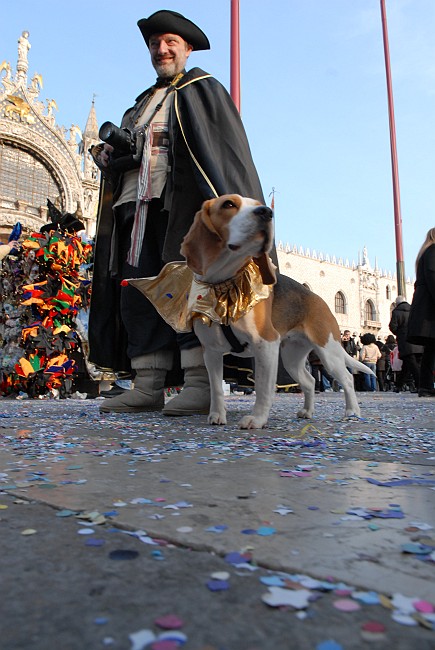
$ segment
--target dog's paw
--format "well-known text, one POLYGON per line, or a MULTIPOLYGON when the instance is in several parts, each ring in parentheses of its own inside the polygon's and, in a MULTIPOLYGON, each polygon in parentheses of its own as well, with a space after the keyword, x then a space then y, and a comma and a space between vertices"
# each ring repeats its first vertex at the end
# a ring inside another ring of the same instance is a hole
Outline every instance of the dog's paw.
POLYGON ((252 415, 247 415, 242 418, 239 423, 239 429, 260 429, 264 427, 267 423, 267 419, 256 417, 252 415))
POLYGON ((305 409, 302 409, 297 412, 297 417, 303 419, 311 419, 313 413, 305 409))
POLYGON ((224 425, 227 423, 226 417, 226 413, 212 412, 210 412, 207 420, 209 424, 224 425))

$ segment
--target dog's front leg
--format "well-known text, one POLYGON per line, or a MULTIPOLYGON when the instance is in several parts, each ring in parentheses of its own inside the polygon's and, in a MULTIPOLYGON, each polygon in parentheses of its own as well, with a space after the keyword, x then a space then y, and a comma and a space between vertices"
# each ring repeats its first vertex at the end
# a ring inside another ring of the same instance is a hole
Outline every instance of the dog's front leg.
POLYGON ((226 425, 226 411, 223 387, 223 354, 218 350, 206 347, 204 350, 204 360, 209 377, 210 387, 210 409, 207 421, 211 424, 226 425))
POLYGON ((275 393, 278 364, 280 340, 268 341, 261 339, 254 345, 255 363, 255 386, 256 398, 253 413, 252 415, 244 416, 239 423, 239 427, 243 429, 260 429, 266 426, 275 393))

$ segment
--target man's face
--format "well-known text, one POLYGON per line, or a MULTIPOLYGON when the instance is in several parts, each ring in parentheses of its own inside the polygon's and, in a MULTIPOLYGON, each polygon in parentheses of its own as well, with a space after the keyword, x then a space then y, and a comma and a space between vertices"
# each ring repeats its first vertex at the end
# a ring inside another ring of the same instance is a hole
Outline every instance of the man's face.
POLYGON ((350 333, 349 331, 345 331, 343 334, 343 340, 350 340, 350 333))
POLYGON ((151 58, 151 62, 159 77, 166 78, 173 77, 182 71, 185 67, 188 58, 192 50, 191 46, 179 36, 174 34, 153 34, 150 38, 149 43, 149 47, 151 58))

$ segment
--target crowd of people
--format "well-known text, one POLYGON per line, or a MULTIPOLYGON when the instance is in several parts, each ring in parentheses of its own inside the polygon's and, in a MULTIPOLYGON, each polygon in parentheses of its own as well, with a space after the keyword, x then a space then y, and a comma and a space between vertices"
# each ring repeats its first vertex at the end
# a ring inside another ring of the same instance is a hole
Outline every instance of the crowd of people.
MULTIPOLYGON (((361 335, 346 329, 341 336, 342 346, 351 357, 359 360, 372 370, 373 374, 354 373, 354 388, 359 391, 388 391, 417 393, 421 397, 434 397, 435 369, 435 227, 429 231, 417 257, 416 266, 417 277, 412 305, 400 294, 393 304, 389 326, 391 333, 383 341, 381 336, 376 337, 373 333, 365 333, 361 335)), ((317 356, 312 352, 307 359, 315 382, 315 392, 340 390, 340 386, 328 373, 317 356)))
MULTIPOLYGON (((125 112, 120 127, 107 122, 101 130, 102 142, 90 152, 103 177, 96 237, 93 249, 92 288, 89 308, 90 285, 79 272, 89 261, 90 249, 82 246, 74 229, 63 227, 59 219, 42 239, 34 233, 21 244, 21 254, 33 263, 31 278, 22 271, 20 295, 14 314, 2 311, 2 338, 13 315, 23 325, 16 352, 24 352, 20 381, 2 379, 3 393, 30 384, 36 374, 47 374, 45 364, 55 336, 66 366, 55 368, 62 380, 33 388, 35 396, 56 384, 66 397, 74 384, 66 376, 77 374, 78 362, 71 359, 73 350, 81 350, 79 327, 80 306, 89 316, 89 348, 84 356, 99 369, 111 372, 116 380, 100 409, 104 412, 130 412, 160 410, 168 416, 208 413, 211 395, 201 347, 193 332, 177 336, 147 299, 122 280, 157 275, 167 262, 180 259, 180 245, 203 201, 220 195, 235 193, 264 201, 261 186, 238 109, 221 83, 199 67, 186 71, 186 64, 192 52, 211 49, 208 38, 198 26, 177 12, 163 10, 137 22, 149 52, 151 64, 157 74, 156 82, 138 96, 133 106, 125 112), (170 402, 165 402, 165 386, 185 385, 170 402), (30 290, 31 310, 25 309, 23 298, 30 290), (23 332, 33 317, 37 320, 25 339, 23 332), (44 260, 38 276, 35 263, 44 260)), ((392 333, 384 342, 371 333, 343 332, 342 344, 346 351, 373 370, 374 375, 356 374, 354 378, 356 390, 409 390, 423 396, 434 396, 435 334, 435 228, 430 230, 417 258, 415 294, 411 305, 398 295, 389 326, 392 333)), ((308 361, 318 390, 342 390, 312 352, 308 361)), ((0 246, 0 255, 7 259, 18 245, 15 239, 0 246)), ((231 369, 233 386, 239 372, 249 368, 231 369)), ((10 374, 20 372, 18 358, 10 374)), ((2 273, 3 279, 11 267, 6 263, 2 273)), ((210 226, 210 237, 219 236, 210 226)))

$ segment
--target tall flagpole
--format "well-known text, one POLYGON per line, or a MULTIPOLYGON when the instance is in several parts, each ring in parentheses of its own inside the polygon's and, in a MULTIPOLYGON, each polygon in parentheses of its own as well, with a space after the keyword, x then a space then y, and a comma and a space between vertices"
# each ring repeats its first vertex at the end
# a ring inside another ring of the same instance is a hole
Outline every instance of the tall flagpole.
POLYGON ((398 295, 406 296, 406 289, 402 234, 402 225, 400 199, 400 194, 397 153, 392 84, 389 51, 385 0, 380 0, 383 34, 387 86, 389 117, 390 137, 393 189, 394 212, 396 247, 396 265, 397 273, 398 295))
POLYGON ((239 0, 231 0, 231 66, 230 89, 231 96, 239 112, 241 111, 240 88, 240 30, 239 7, 239 0))

